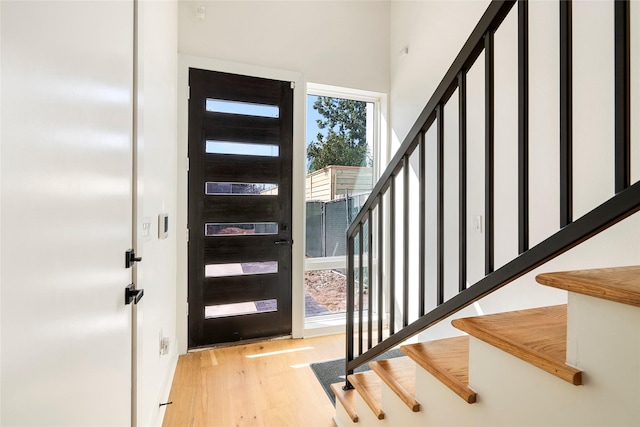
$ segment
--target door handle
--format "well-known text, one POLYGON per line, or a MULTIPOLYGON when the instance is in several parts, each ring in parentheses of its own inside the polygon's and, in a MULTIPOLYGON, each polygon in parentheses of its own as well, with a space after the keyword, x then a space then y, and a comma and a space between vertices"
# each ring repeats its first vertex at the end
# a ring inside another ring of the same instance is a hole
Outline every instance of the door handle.
POLYGON ((135 284, 131 283, 125 289, 125 305, 128 305, 132 303, 137 304, 144 295, 144 289, 135 289, 135 284))
POLYGON ((129 268, 136 262, 140 262, 142 261, 142 257, 136 257, 136 255, 134 249, 130 249, 125 252, 125 268, 129 268))
POLYGON ((293 244, 293 240, 292 240, 281 239, 274 242, 275 245, 291 245, 293 244))

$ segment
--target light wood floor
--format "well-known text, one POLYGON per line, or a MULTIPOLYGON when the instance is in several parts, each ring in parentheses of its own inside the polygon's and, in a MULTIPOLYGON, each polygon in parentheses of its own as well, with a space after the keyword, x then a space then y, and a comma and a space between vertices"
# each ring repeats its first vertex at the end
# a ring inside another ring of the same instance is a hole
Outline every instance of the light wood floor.
POLYGON ((268 427, 335 427, 333 420, 334 408, 309 366, 312 363, 344 357, 344 334, 324 337, 295 340, 280 340, 240 345, 196 352, 180 356, 169 399, 173 404, 167 406, 163 426, 241 427, 245 426, 268 427))

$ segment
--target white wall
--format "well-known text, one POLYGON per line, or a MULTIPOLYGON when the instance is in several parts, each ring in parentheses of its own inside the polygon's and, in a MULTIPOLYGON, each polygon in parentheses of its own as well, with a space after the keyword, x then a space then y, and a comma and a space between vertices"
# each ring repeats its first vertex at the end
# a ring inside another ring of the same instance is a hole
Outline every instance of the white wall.
POLYGON ((388 47, 389 43, 388 20, 389 3, 385 1, 184 1, 180 1, 179 42, 179 53, 303 73, 306 81, 386 93, 388 89, 389 74, 388 47), (200 21, 196 16, 196 7, 206 7, 206 18, 200 21))
MULTIPOLYGON (((574 219, 613 195, 612 145, 613 141, 613 2, 594 2, 575 2, 574 7, 574 193, 574 219)), ((390 100, 392 151, 401 143, 487 6, 487 1, 392 1, 390 5, 390 100), (406 46, 409 54, 399 55, 406 46)), ((558 82, 558 2, 532 1, 530 5, 530 245, 536 244, 559 229, 558 82)), ((495 103, 496 190, 495 213, 495 269, 517 256, 517 11, 515 7, 495 35, 496 82, 495 103)), ((484 234, 473 229, 472 216, 484 214, 484 94, 484 55, 482 54, 468 75, 468 214, 467 221, 469 282, 473 283, 484 276, 484 234)), ((633 264, 640 260, 639 218, 632 217, 577 249, 564 255, 538 271, 633 264)), ((564 293, 536 286, 530 274, 486 298, 475 307, 480 311, 491 312, 514 308, 563 302, 566 298, 564 293)), ((454 188, 445 193, 445 253, 456 253, 457 230, 450 224, 457 215, 457 193, 454 188)), ((456 100, 451 100, 445 109, 445 163, 456 156, 458 135, 457 122, 446 114, 454 115, 456 100)), ((457 284, 457 263, 445 263, 446 288, 453 289, 457 284)), ((637 127, 633 129, 634 179, 640 168, 637 155, 640 144, 637 127)), ((452 173, 447 174, 445 187, 457 185, 455 165, 452 173)), ((632 62, 636 71, 640 53, 635 49, 632 62)), ((638 21, 638 8, 632 4, 632 20, 638 21)), ((631 36, 637 41, 640 30, 636 26, 631 36)), ((632 80, 637 81, 639 72, 632 70, 632 80)), ((428 214, 427 222, 432 224, 434 213, 428 214)), ((637 90, 631 104, 637 105, 637 90)), ((635 108, 631 115, 638 116, 635 108)))
POLYGON ((139 426, 160 425, 166 407, 159 408, 159 404, 167 402, 178 353, 176 342, 176 289, 177 241, 184 236, 177 231, 177 163, 176 159, 177 153, 177 1, 144 1, 139 3, 138 35, 138 91, 139 95, 137 176, 138 180, 137 249, 144 262, 137 264, 137 287, 145 289, 145 296, 137 307, 137 418, 139 426), (169 230, 167 239, 158 239, 158 214, 168 214, 169 230), (170 339, 169 354, 160 355, 160 341, 162 337, 170 339), (141 225, 146 222, 152 226, 148 237, 143 236, 141 225))
POLYGON ((390 1, 390 41, 389 45, 390 75, 390 102, 393 151, 401 143, 461 48, 489 4, 488 0, 468 1, 390 1), (405 55, 400 53, 406 47, 409 53, 405 55))
MULTIPOLYGON (((385 1, 339 2, 323 1, 273 1, 179 1, 179 51, 184 59, 181 73, 189 66, 276 79, 296 81, 294 117, 293 220, 293 336, 298 338, 302 334, 304 315, 303 307, 304 221, 305 132, 306 82, 384 93, 388 92, 389 70, 388 52, 389 34, 388 17, 389 3, 385 1), (197 19, 197 7, 205 7, 205 19, 197 19)), ((185 351, 187 323, 184 313, 187 294, 186 242, 179 246, 177 318, 180 351, 185 351)), ((186 86, 179 86, 180 124, 179 152, 178 159, 186 158, 186 101, 186 86)), ((180 224, 186 226, 186 181, 185 162, 178 160, 180 224)), ((179 85, 184 85, 187 74, 181 75, 179 85)))

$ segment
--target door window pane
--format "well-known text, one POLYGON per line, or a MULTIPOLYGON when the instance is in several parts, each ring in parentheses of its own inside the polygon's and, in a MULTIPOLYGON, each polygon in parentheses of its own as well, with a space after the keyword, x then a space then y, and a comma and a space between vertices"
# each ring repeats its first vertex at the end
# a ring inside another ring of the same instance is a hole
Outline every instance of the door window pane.
POLYGON ((267 261, 265 262, 228 263, 220 264, 215 264, 205 265, 205 277, 224 277, 248 275, 265 274, 278 273, 278 261, 267 261))
POLYGON ((213 154, 243 155, 246 156, 254 156, 279 157, 279 148, 277 145, 265 144, 245 143, 211 140, 207 140, 205 149, 206 153, 213 154))
POLYGON ((278 195, 278 185, 273 183, 239 183, 217 182, 207 182, 205 186, 205 194, 210 195, 278 195))
POLYGON ((257 223, 205 223, 205 236, 218 236, 241 235, 271 235, 278 234, 278 223, 272 222, 261 222, 257 223))
POLYGON ((277 311, 277 300, 275 299, 252 301, 239 303, 205 306, 205 317, 206 319, 227 317, 252 314, 271 312, 277 311))
POLYGON ((279 118, 279 106, 271 105, 224 100, 207 98, 206 102, 206 111, 220 113, 244 115, 272 118, 279 118))

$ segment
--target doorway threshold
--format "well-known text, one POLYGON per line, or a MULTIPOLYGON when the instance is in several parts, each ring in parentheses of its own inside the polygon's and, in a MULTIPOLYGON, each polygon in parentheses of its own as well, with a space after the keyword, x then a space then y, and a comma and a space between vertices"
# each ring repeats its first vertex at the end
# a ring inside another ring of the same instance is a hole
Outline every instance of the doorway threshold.
POLYGON ((289 335, 285 335, 273 337, 260 338, 248 339, 239 341, 235 341, 226 343, 220 343, 201 347, 193 348, 189 348, 186 353, 192 353, 230 347, 243 345, 252 344, 260 342, 265 342, 281 340, 291 339, 293 335, 289 335))

